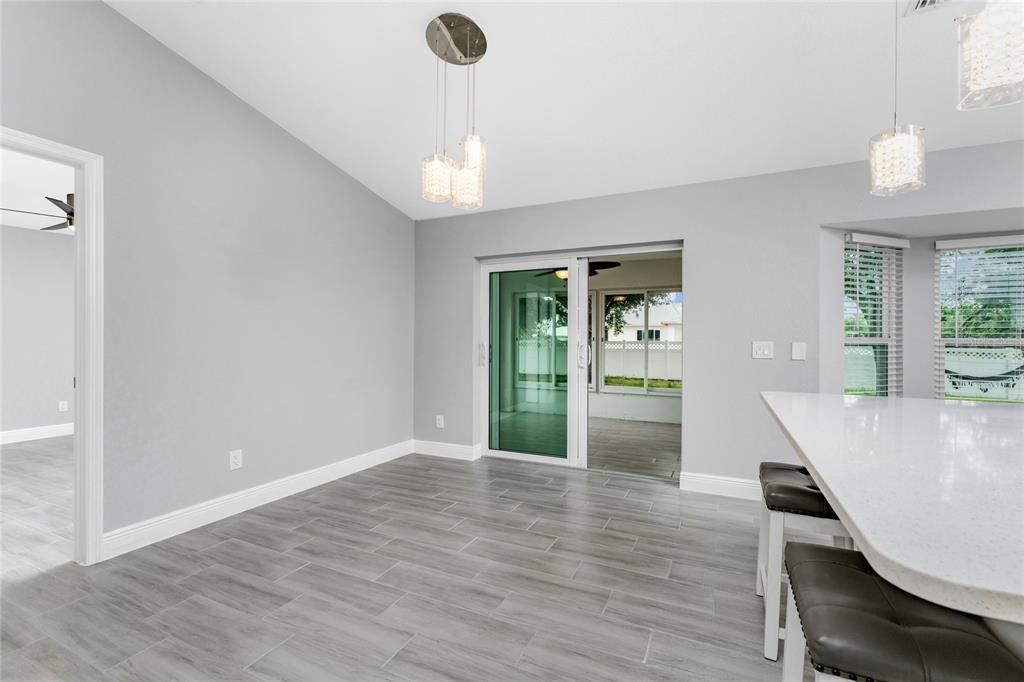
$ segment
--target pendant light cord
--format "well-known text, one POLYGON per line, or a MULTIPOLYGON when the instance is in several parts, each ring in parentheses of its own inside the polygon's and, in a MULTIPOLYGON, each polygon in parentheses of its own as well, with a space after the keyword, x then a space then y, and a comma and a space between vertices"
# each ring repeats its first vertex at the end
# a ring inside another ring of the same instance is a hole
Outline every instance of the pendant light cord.
POLYGON ((894 32, 894 111, 893 118, 894 122, 893 129, 894 133, 898 130, 898 87, 899 65, 899 20, 900 0, 894 0, 895 11, 894 32))
POLYGON ((437 49, 438 43, 439 28, 435 26, 435 38, 434 51, 436 56, 435 67, 435 119, 434 134, 435 138, 434 151, 435 157, 439 149, 440 101, 440 57, 437 49))
POLYGON ((447 78, 448 64, 445 59, 443 66, 443 89, 442 108, 443 114, 442 118, 443 122, 442 131, 442 154, 447 158, 446 144, 447 142, 447 78))

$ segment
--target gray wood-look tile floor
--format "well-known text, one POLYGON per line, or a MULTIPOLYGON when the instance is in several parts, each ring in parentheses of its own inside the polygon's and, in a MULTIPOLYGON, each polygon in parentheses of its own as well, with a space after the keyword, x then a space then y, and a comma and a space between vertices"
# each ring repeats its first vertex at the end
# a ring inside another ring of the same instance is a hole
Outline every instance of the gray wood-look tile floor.
POLYGON ((588 421, 588 466, 592 469, 605 470, 679 480, 681 452, 681 425, 675 424, 591 417, 588 421))
POLYGON ((0 450, 0 508, 3 526, 3 565, 5 570, 21 567, 30 568, 35 565, 27 557, 39 558, 45 556, 51 561, 66 561, 72 557, 73 493, 73 481, 72 436, 59 437, 4 445, 0 450))
POLYGON ((2 596, 3 679, 203 680, 207 679, 282 680, 777 680, 782 668, 761 657, 762 605, 753 592, 757 536, 755 503, 681 492, 670 482, 494 459, 467 462, 411 455, 90 567, 61 562, 46 552, 4 570, 2 596))

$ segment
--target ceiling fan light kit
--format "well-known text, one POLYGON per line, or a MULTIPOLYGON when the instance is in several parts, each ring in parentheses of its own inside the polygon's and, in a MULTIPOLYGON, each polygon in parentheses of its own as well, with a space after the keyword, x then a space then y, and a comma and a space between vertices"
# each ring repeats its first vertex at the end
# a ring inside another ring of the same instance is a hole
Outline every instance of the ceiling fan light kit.
POLYGON ((445 13, 431 20, 426 29, 426 39, 428 46, 437 58, 435 74, 435 146, 433 154, 424 158, 421 164, 421 195, 425 200, 437 203, 451 201, 452 205, 463 210, 474 210, 483 207, 484 182, 486 171, 486 145, 483 137, 477 134, 475 128, 475 104, 476 98, 475 65, 486 53, 487 45, 486 38, 479 26, 466 16, 455 13, 445 13), (461 140, 461 159, 457 161, 448 157, 446 148, 447 126, 447 72, 449 64, 467 67, 467 133, 461 140))
POLYGON ((1000 106, 1024 102, 1024 2, 988 2, 978 14, 958 18, 959 46, 959 94, 957 107, 960 111, 1000 106))

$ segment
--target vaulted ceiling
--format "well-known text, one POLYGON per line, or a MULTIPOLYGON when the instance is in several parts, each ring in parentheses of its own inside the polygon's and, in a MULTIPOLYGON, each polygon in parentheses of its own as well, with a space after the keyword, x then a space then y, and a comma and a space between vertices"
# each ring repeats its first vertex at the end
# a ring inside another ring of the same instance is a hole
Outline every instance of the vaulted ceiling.
MULTIPOLYGON (((489 143, 485 211, 866 159, 867 139, 892 124, 894 6, 891 2, 545 3, 412 3, 112 2, 114 8, 412 218, 422 219, 460 213, 448 205, 429 204, 419 197, 419 160, 433 150, 434 58, 424 42, 424 30, 432 16, 454 10, 473 17, 487 33, 489 51, 478 67, 478 127, 489 143)), ((1021 106, 968 112, 956 111, 956 30, 952 18, 966 5, 917 12, 901 19, 900 106, 902 119, 924 127, 929 151, 1024 138, 1021 106)), ((465 71, 451 67, 448 146, 453 149, 465 126, 465 71)))

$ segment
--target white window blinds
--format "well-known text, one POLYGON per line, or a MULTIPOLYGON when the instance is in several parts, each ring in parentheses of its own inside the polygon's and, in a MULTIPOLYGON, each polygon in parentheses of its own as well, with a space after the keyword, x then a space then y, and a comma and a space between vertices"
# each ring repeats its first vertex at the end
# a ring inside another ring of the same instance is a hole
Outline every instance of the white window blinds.
POLYGON ((902 249, 854 243, 847 243, 844 253, 844 393, 854 395, 881 396, 898 396, 902 394, 903 373, 902 312, 902 249))
POLYGON ((937 243, 936 257, 935 388, 937 398, 1024 402, 1024 234, 1016 238, 948 244, 957 248, 943 248, 943 243, 937 243), (997 246, 988 245, 993 241, 1003 242, 997 246))

